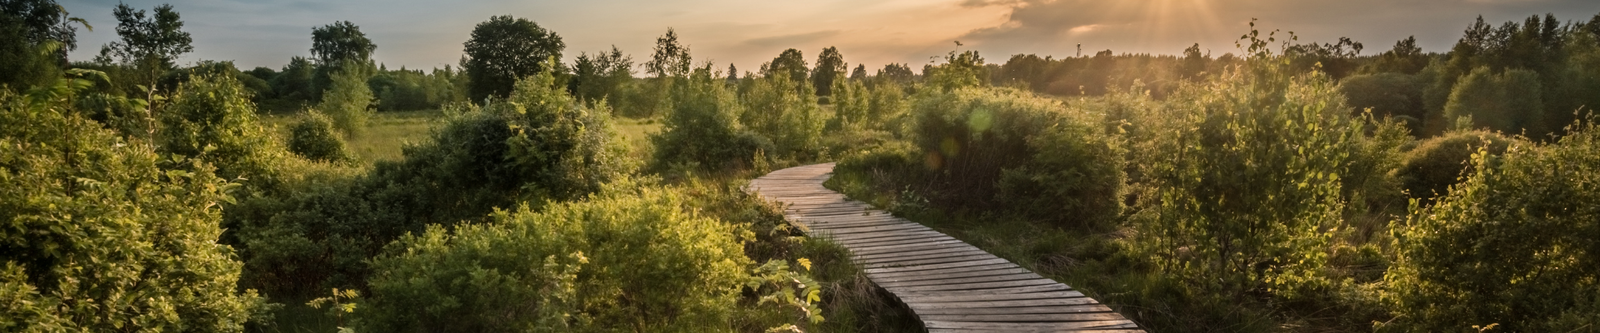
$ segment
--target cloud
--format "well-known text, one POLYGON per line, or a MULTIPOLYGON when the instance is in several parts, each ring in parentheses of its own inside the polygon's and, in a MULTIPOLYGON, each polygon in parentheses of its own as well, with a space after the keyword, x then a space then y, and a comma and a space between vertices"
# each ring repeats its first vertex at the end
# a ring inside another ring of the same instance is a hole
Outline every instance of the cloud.
POLYGON ((1111 49, 1119 53, 1145 53, 1176 54, 1194 42, 1220 53, 1233 51, 1235 39, 1249 30, 1247 23, 1259 18, 1257 26, 1266 30, 1296 31, 1302 42, 1325 42, 1347 37, 1373 45, 1385 45, 1408 36, 1416 36, 1427 51, 1444 51, 1458 39, 1462 29, 1478 15, 1484 15, 1486 20, 1498 22, 1551 12, 1565 20, 1586 19, 1600 8, 1600 2, 1580 0, 1355 0, 1331 1, 1226 0, 964 0, 960 5, 968 7, 1003 7, 1009 10, 1006 20, 997 24, 972 29, 959 38, 985 53, 1006 55, 1020 53, 1072 55, 1080 43, 1085 50, 1111 49))
POLYGON ((835 36, 840 34, 841 30, 825 30, 805 33, 765 37, 746 40, 742 43, 754 46, 768 47, 803 44, 812 42, 835 36))

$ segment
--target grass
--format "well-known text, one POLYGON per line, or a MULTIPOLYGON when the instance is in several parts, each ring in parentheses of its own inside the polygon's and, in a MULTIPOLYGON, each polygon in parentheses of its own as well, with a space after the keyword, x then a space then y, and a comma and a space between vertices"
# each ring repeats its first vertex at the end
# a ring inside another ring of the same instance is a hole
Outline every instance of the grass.
MULTIPOLYGON (((431 128, 443 115, 440 110, 423 110, 419 111, 393 111, 375 113, 368 121, 368 126, 360 136, 345 138, 348 151, 361 161, 370 163, 381 160, 395 161, 403 158, 402 149, 406 143, 415 143, 428 140, 431 128)), ((262 117, 264 123, 274 127, 276 132, 282 137, 287 137, 290 126, 302 117, 298 112, 287 114, 270 114, 262 117)))
POLYGON ((640 119, 623 117, 613 117, 613 123, 620 138, 629 148, 631 152, 638 161, 648 160, 651 156, 653 146, 649 139, 649 135, 659 133, 663 125, 655 119, 651 118, 640 119))

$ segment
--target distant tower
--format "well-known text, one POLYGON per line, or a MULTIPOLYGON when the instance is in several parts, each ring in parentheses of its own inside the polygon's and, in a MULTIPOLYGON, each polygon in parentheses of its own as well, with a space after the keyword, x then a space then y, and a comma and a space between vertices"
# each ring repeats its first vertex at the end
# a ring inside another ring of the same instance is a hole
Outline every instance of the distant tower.
POLYGON ((1077 45, 1077 52, 1075 56, 1076 57, 1081 57, 1081 43, 1080 43, 1078 44, 1077 45))

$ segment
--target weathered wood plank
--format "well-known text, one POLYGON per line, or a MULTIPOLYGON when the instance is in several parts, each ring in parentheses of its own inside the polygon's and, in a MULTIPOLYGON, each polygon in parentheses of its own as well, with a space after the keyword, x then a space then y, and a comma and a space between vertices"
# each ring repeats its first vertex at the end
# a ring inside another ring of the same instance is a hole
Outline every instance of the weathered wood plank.
POLYGON ((1103 305, 1066 285, 1046 278, 933 229, 898 217, 825 188, 822 184, 832 177, 833 163, 795 167, 774 171, 743 186, 745 191, 777 203, 784 216, 808 235, 831 240, 849 250, 854 261, 862 265, 868 278, 895 295, 915 313, 930 332, 1070 332, 1083 331, 1106 332, 1140 332, 1137 325, 1103 305))
POLYGON ((1133 324, 1127 320, 1115 320, 1072 322, 1015 323, 971 322, 941 321, 925 320, 924 322, 928 329, 963 328, 999 329, 1014 330, 1063 330, 1109 328, 1121 328, 1126 324, 1133 324))

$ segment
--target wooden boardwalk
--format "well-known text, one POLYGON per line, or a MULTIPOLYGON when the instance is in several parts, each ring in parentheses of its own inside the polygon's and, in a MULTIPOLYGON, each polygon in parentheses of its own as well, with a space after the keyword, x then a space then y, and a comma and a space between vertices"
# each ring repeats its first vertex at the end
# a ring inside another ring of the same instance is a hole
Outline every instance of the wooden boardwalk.
POLYGON ((919 224, 893 216, 870 205, 849 199, 822 186, 831 175, 834 163, 825 163, 778 170, 751 181, 747 190, 782 204, 790 221, 806 229, 808 235, 827 238, 849 249, 872 281, 895 295, 915 313, 930 332, 1058 332, 1063 331, 1142 332, 1133 322, 1067 285, 1048 279, 968 244, 919 224))

